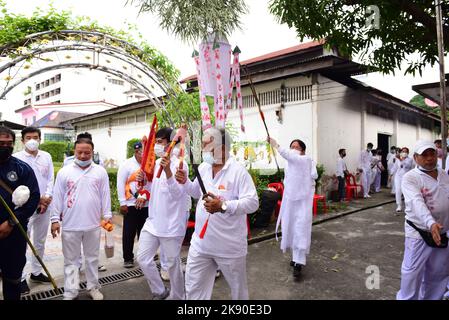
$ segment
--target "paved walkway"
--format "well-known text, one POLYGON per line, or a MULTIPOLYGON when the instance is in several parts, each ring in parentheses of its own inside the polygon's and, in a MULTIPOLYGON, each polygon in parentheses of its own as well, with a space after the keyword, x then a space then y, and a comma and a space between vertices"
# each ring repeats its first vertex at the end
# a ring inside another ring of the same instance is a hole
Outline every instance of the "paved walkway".
MULTIPOLYGON (((123 272, 128 270, 123 267, 122 250, 122 215, 115 215, 114 220, 115 228, 113 232, 115 243, 115 253, 113 258, 106 258, 104 251, 104 235, 102 238, 100 249, 100 264, 103 264, 108 270, 104 272, 100 272, 99 276, 102 277, 123 272)), ((314 224, 317 224, 346 215, 394 201, 394 199, 389 193, 389 189, 374 195, 368 199, 359 199, 351 201, 343 212, 320 214, 314 217, 314 224)), ((63 287, 63 260, 61 242, 60 237, 53 239, 49 233, 47 238, 46 251, 44 261, 59 287, 63 287)), ((248 241, 251 244, 265 240, 274 238, 275 223, 271 223, 267 228, 257 229, 252 229, 251 234, 252 238, 248 241)), ((31 294, 41 291, 52 289, 51 285, 45 284, 37 284, 29 282, 31 294)), ((182 257, 187 257, 188 246, 183 246, 182 251, 182 257)), ((136 252, 138 243, 135 242, 134 252, 136 252)), ((84 281, 84 273, 81 273, 81 281, 84 281)), ((29 264, 24 270, 29 271, 29 264)), ((272 246, 278 246, 275 242, 272 246)), ((30 255, 31 251, 27 253, 30 255)))

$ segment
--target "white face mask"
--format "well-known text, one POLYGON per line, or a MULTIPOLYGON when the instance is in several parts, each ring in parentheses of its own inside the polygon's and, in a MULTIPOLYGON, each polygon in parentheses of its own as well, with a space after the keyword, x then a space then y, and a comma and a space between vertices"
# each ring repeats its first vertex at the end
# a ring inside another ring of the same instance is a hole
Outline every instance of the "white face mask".
POLYGON ((377 158, 380 162, 382 160, 382 156, 380 155, 378 155, 377 158))
POLYGON ((408 157, 408 153, 404 152, 401 152, 400 156, 403 158, 407 158, 408 157))
POLYGON ((203 161, 211 165, 212 165, 216 162, 214 156, 213 157, 213 152, 209 151, 203 151, 202 154, 203 161))
POLYGON ((88 166, 92 163, 92 159, 86 160, 84 160, 84 161, 77 158, 76 157, 74 161, 78 166, 82 167, 86 167, 88 166))
POLYGON ((26 149, 32 152, 38 150, 39 145, 39 141, 33 139, 29 139, 25 144, 26 149))
POLYGON ((165 147, 161 144, 155 144, 154 149, 155 155, 158 157, 163 157, 165 154, 165 147))

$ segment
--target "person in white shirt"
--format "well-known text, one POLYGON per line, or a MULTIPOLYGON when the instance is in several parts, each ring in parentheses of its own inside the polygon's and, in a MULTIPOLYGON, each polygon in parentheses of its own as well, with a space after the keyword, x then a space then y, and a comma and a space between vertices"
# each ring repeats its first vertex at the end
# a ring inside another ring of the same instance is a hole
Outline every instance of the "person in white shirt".
POLYGON ((310 173, 312 172, 314 165, 310 157, 305 155, 306 145, 300 140, 293 140, 288 149, 282 147, 272 138, 267 138, 267 140, 273 148, 278 150, 280 155, 288 161, 285 166, 284 191, 281 209, 278 218, 276 229, 276 234, 280 223, 282 231, 281 250, 285 252, 291 248, 292 254, 293 275, 295 279, 299 279, 302 267, 306 265, 306 257, 310 251, 312 224, 312 210, 314 191, 314 180, 310 173))
POLYGON ((405 248, 401 271, 401 285, 397 295, 397 300, 442 300, 449 278, 449 247, 447 247, 447 233, 449 229, 449 176, 443 171, 437 167, 437 155, 435 145, 430 141, 419 140, 416 144, 414 151, 414 159, 418 166, 404 175, 402 179, 402 188, 405 199, 405 248), (446 241, 446 247, 441 245, 446 241), (428 239, 425 242, 423 236, 428 239))
POLYGON ((202 300, 211 298, 217 269, 220 269, 231 290, 231 296, 233 300, 248 300, 248 293, 246 271, 247 241, 247 215, 256 211, 259 206, 258 196, 252 179, 246 168, 230 156, 231 137, 224 129, 210 128, 204 131, 202 142, 202 152, 203 162, 198 168, 208 194, 204 195, 201 190, 198 180, 190 181, 187 177, 186 170, 177 170, 176 179, 183 186, 188 195, 200 200, 196 206, 195 230, 193 234, 187 260, 186 275, 186 300, 202 300), (208 225, 204 237, 200 239, 201 231, 208 218, 208 225))
POLYGON ((387 156, 387 161, 388 177, 389 175, 388 182, 388 187, 391 188, 391 194, 395 194, 395 184, 393 171, 395 160, 396 162, 398 151, 397 153, 397 148, 393 145, 390 150, 390 152, 387 156))
POLYGON ((346 198, 345 193, 345 178, 349 173, 344 159, 346 156, 346 149, 340 149, 339 152, 339 157, 337 161, 336 175, 338 180, 338 190, 339 200, 337 201, 342 201, 346 198))
MULTIPOLYGON (((134 256, 133 252, 135 236, 139 239, 142 228, 148 216, 148 199, 138 195, 138 183, 143 179, 143 175, 140 170, 142 158, 142 142, 136 142, 133 147, 134 151, 134 156, 128 159, 119 167, 117 175, 117 192, 120 205, 120 212, 123 216, 123 229, 122 240, 124 265, 125 269, 134 267, 134 256)), ((151 183, 145 183, 143 189, 149 191, 151 187, 151 183)))
POLYGON ((386 169, 383 167, 382 160, 382 150, 378 149, 376 151, 376 155, 373 159, 373 169, 372 173, 373 175, 373 188, 375 193, 379 193, 381 188, 381 173, 386 169))
POLYGON ((409 156, 409 150, 406 146, 401 149, 400 158, 395 161, 395 165, 393 168, 393 173, 395 176, 395 195, 397 207, 396 212, 402 212, 402 179, 405 174, 412 169, 414 165, 413 160, 409 156))
POLYGON ((92 155, 94 146, 91 140, 83 138, 75 141, 75 162, 64 167, 58 172, 55 183, 51 215, 51 232, 53 237, 57 236, 62 228, 62 247, 64 258, 64 300, 73 300, 78 296, 79 288, 79 260, 82 245, 85 258, 87 289, 93 300, 102 300, 103 296, 99 289, 100 285, 98 279, 98 269, 101 223, 102 216, 107 223, 112 221, 110 190, 108 174, 104 168, 92 162, 92 155))
MULTIPOLYGON (((52 199, 54 174, 53 162, 50 154, 39 149, 41 134, 40 129, 31 126, 23 129, 21 133, 22 139, 25 149, 12 155, 27 163, 33 170, 38 181, 41 198, 37 210, 31 217, 28 223, 28 234, 32 234, 33 243, 39 256, 43 258, 45 250, 45 244, 49 228, 50 218, 49 207, 52 199)), ((33 254, 31 260, 31 272, 30 279, 32 282, 45 283, 51 282, 48 277, 44 275, 42 267, 33 254)), ((23 271, 21 287, 21 293, 26 295, 30 291, 26 280, 27 274, 23 271)))
MULTIPOLYGON (((173 175, 181 163, 178 159, 179 150, 176 146, 168 157, 164 157, 171 140, 172 128, 161 128, 156 134, 155 154, 160 158, 156 161, 154 175, 151 187, 151 195, 149 207, 149 216, 142 230, 137 256, 137 260, 145 276, 153 294, 153 299, 162 300, 167 298, 171 300, 185 300, 184 277, 181 264, 180 254, 182 243, 186 232, 188 216, 186 209, 188 198, 181 185, 176 182, 173 175), (159 247, 161 260, 169 275, 170 281, 170 290, 164 286, 154 261, 154 257, 159 247), (157 178, 158 169, 161 165, 164 169, 163 173, 157 178)), ((183 169, 188 170, 187 162, 183 161, 183 169)))
POLYGON ((361 173, 361 180, 364 194, 364 198, 368 198, 371 196, 369 195, 371 180, 371 164, 373 156, 372 153, 373 146, 372 142, 367 144, 367 148, 366 150, 362 150, 359 159, 359 170, 361 173))

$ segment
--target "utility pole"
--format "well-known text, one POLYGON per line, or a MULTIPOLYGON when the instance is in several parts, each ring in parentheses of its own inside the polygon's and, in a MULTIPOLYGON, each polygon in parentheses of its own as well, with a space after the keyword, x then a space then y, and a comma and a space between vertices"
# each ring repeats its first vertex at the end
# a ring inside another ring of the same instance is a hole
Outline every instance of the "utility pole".
POLYGON ((442 0, 436 0, 436 13, 437 37, 439 57, 440 75, 440 99, 441 117, 442 149, 443 153, 442 166, 443 170, 446 170, 445 165, 447 154, 447 139, 448 135, 447 116, 446 92, 446 88, 444 60, 444 48, 443 29, 442 6, 442 0))

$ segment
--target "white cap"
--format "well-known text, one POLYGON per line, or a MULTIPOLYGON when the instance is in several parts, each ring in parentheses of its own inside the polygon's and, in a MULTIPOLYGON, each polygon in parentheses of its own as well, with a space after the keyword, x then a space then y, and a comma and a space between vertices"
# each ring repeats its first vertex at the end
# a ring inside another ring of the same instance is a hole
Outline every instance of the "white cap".
POLYGON ((414 149, 414 153, 417 154, 421 155, 425 150, 430 149, 436 150, 436 148, 433 142, 424 140, 418 140, 415 145, 414 149))

